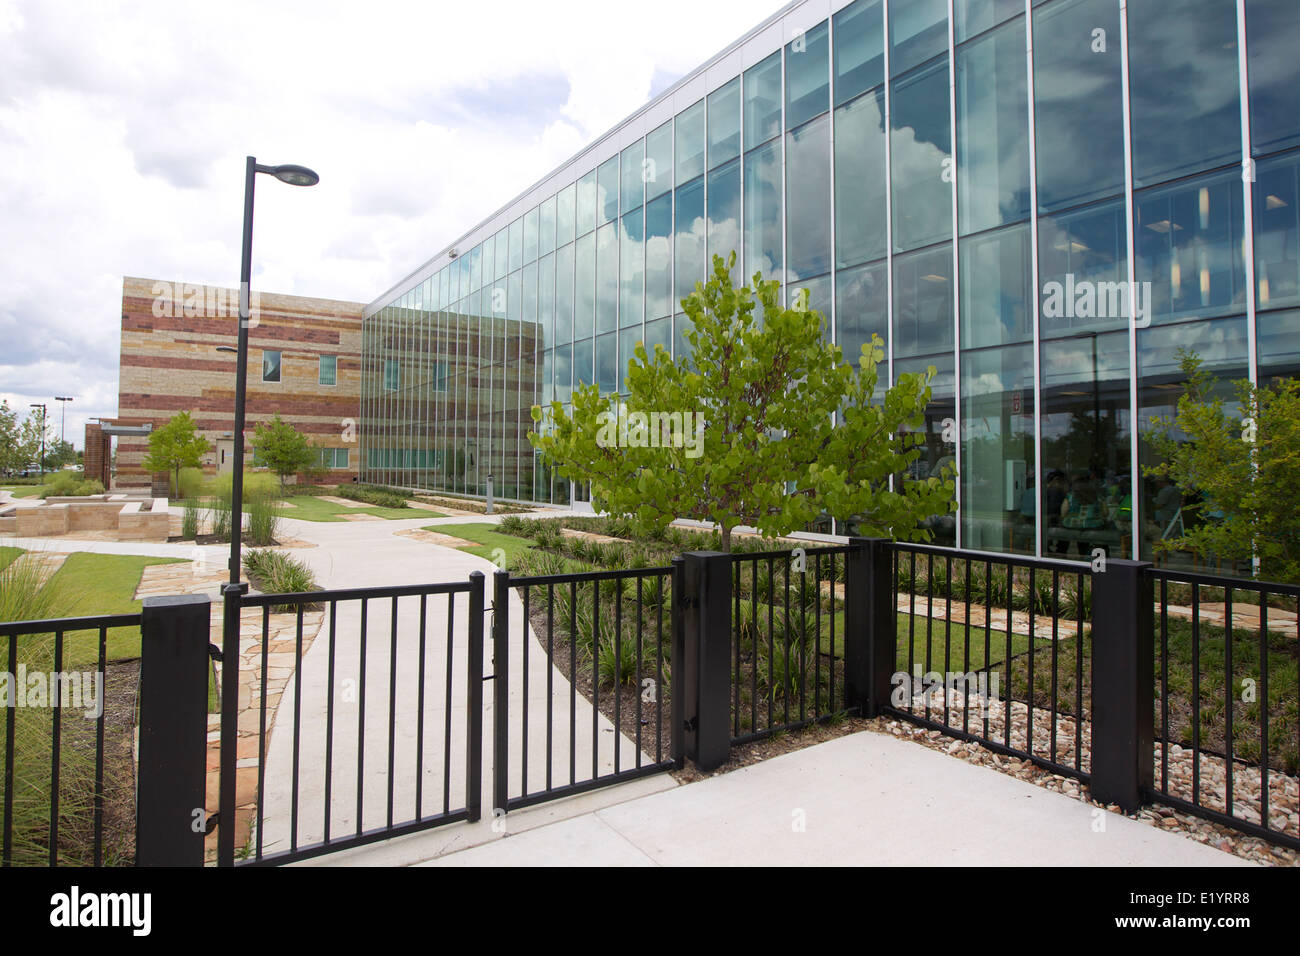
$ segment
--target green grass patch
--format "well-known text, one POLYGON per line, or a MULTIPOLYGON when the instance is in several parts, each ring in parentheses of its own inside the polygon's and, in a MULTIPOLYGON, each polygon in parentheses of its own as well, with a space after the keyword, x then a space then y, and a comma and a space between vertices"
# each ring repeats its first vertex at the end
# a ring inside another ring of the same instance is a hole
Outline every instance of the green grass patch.
POLYGON ((14 498, 32 498, 36 497, 41 493, 42 489, 41 485, 28 486, 0 485, 0 490, 11 492, 14 498))
POLYGON ((412 519, 446 517, 443 514, 422 509, 403 509, 368 506, 354 508, 326 501, 316 496, 298 495, 286 498, 286 504, 293 506, 284 509, 281 517, 320 522, 334 522, 347 520, 342 515, 351 514, 366 514, 390 520, 408 520, 412 519))
MULTIPOLYGON (((133 613, 140 610, 141 602, 134 598, 145 566, 181 563, 182 559, 121 555, 83 553, 71 554, 45 585, 55 591, 53 611, 57 617, 69 617, 133 613)), ((73 669, 94 664, 98 658, 96 631, 82 631, 65 634, 65 669, 73 669)), ((108 629, 107 656, 109 660, 138 657, 140 653, 140 633, 138 627, 108 629)))
POLYGON ((22 549, 10 546, 0 546, 0 570, 2 570, 14 561, 17 557, 23 553, 22 549))

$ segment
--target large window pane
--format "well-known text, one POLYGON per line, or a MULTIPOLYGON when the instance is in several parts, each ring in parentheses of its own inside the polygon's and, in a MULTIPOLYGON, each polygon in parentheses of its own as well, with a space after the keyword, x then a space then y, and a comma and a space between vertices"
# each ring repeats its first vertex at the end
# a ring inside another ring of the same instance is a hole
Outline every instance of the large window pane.
POLYGON ((708 126, 708 165, 711 169, 738 156, 740 151, 741 97, 741 78, 737 77, 708 96, 707 122, 708 126))
MULTIPOLYGON (((745 221, 743 275, 747 282, 756 271, 761 271, 765 278, 779 278, 782 261, 781 211, 782 187, 780 176, 780 142, 776 141, 748 153, 745 158, 744 189, 745 221)), ((721 249, 713 249, 721 254, 727 254, 721 249)))
POLYGON ((673 310, 672 265, 672 194, 668 193, 647 202, 645 224, 645 304, 647 320, 670 316, 673 310))
POLYGON ((893 352, 896 357, 933 353, 951 349, 953 341, 952 249, 949 243, 934 248, 894 258, 894 329, 893 352))
POLYGON ((1277 377, 1300 377, 1300 311, 1291 310, 1260 314, 1257 319, 1258 362, 1261 382, 1277 377))
POLYGON ((600 332, 611 331, 617 327, 618 285, 618 238, 617 225, 612 223, 603 226, 597 231, 596 242, 597 289, 596 298, 596 330, 600 332))
POLYGON ((857 95, 882 83, 884 78, 883 37, 884 33, 882 0, 857 0, 834 16, 835 105, 839 106, 857 95))
POLYGON ((592 170, 578 181, 577 185, 576 208, 576 228, 579 236, 595 228, 598 202, 597 183, 597 175, 596 170, 592 170))
POLYGON ((554 331, 556 345, 567 344, 573 339, 575 245, 571 243, 558 249, 555 254, 555 320, 554 331))
POLYGON ((618 239, 620 255, 619 286, 620 290, 619 315, 619 327, 639 326, 643 318, 642 303, 644 275, 644 210, 639 208, 621 218, 622 232, 618 239))
POLYGON ((645 160, 642 177, 645 184, 645 197, 647 201, 653 199, 671 189, 673 184, 673 123, 669 121, 647 135, 645 145, 645 160))
MULTIPOLYGON (((1178 402, 1185 390, 1186 377, 1181 368, 1181 350, 1194 351, 1203 362, 1203 368, 1217 379, 1211 394, 1231 407, 1235 405, 1234 380, 1248 378, 1247 336, 1244 316, 1210 322, 1192 322, 1138 331, 1139 410, 1138 414, 1139 462, 1144 469, 1162 462, 1148 443, 1155 417, 1170 421, 1176 415, 1178 402)), ((1183 505, 1194 503, 1174 483, 1144 476, 1141 480, 1141 523, 1142 559, 1158 558, 1165 563, 1192 566, 1192 555, 1176 553, 1157 556, 1154 547, 1157 541, 1179 537, 1197 521, 1193 511, 1182 512, 1183 505)))
POLYGON ((508 271, 513 272, 522 267, 524 260, 524 241, 523 236, 524 226, 522 217, 509 224, 509 250, 508 271))
POLYGON ((779 135, 781 129, 781 54, 778 50, 744 73, 744 138, 746 151, 779 135))
POLYGON ((1008 344, 1032 340, 1033 334, 1031 256, 1031 239, 1028 225, 1018 225, 992 233, 960 240, 961 276, 962 347, 966 348, 1008 344))
POLYGON ((619 192, 620 186, 619 157, 616 155, 600 165, 597 172, 598 206, 599 219, 598 226, 617 220, 619 212, 619 192))
POLYGON ((891 47, 890 67, 892 74, 896 76, 944 52, 947 47, 947 0, 890 0, 889 11, 891 47))
POLYGON ((624 214, 632 211, 642 204, 644 187, 643 182, 645 151, 644 143, 638 142, 623 150, 621 156, 620 195, 620 208, 624 214))
POLYGON ((708 270, 711 275, 713 255, 720 255, 725 259, 731 251, 737 252, 737 265, 740 260, 741 169, 739 160, 735 160, 725 166, 712 170, 708 175, 707 199, 708 205, 708 270))
POLYGON ((1245 310, 1245 267, 1242 244, 1243 223, 1241 174, 1235 171, 1135 194, 1135 236, 1136 276, 1142 296, 1139 305, 1139 320, 1157 322, 1221 315, 1245 310))
POLYGON ((837 267, 842 268, 881 257, 886 254, 887 238, 886 220, 887 204, 885 171, 887 146, 884 117, 884 89, 875 94, 861 97, 837 110, 835 121, 835 218, 837 267))
POLYGON ((987 30, 1008 19, 1024 12, 1025 8, 1024 0, 955 0, 954 6, 955 16, 955 40, 959 43, 987 30))
POLYGON ((495 280, 499 281, 505 278, 510 269, 510 240, 509 229, 508 227, 496 233, 495 252, 495 280))
MULTIPOLYGON (((704 178, 701 177, 678 188, 676 194, 674 253, 675 257, 675 290, 674 299, 678 302, 693 292, 697 281, 703 281, 706 276, 706 231, 704 178)), ((674 312, 679 307, 675 302, 673 306, 674 312)))
POLYGON ((538 232, 539 212, 536 208, 526 213, 523 219, 523 262, 533 262, 538 257, 538 232))
POLYGON ((688 181, 704 172, 705 136, 705 104, 703 99, 680 113, 675 117, 675 142, 676 158, 675 179, 679 184, 688 181))
POLYGON ((830 191, 829 180, 830 168, 830 116, 824 115, 786 136, 787 189, 787 282, 793 282, 829 272, 831 268, 830 191))
POLYGON ((946 175, 951 154, 948 72, 946 65, 941 63, 895 83, 892 95, 891 142, 894 250, 901 252, 950 237, 952 230, 951 175, 946 175))
POLYGON ((1037 500, 1033 478, 1034 458, 1034 369, 1032 345, 962 353, 963 468, 961 477, 962 497, 963 547, 972 549, 1031 554, 1035 552, 1037 500))
POLYGON ((618 390, 621 378, 618 374, 617 351, 616 335, 608 334, 597 337, 595 348, 596 372, 596 381, 602 393, 612 393, 618 390))
MULTIPOLYGON (((956 418, 954 362, 953 356, 949 353, 895 362, 895 376, 906 373, 921 373, 934 366, 936 374, 931 383, 931 400, 924 413, 924 423, 918 431, 924 436, 920 456, 910 464, 905 478, 914 480, 940 476, 948 465, 955 466, 956 447, 955 436, 949 426, 956 418)), ((934 534, 932 543, 944 546, 955 546, 956 516, 951 514, 929 516, 920 523, 934 534)))
MULTIPOLYGON (((837 343, 841 346, 845 360, 857 367, 862 346, 870 342, 873 334, 879 335, 882 343, 888 343, 889 329, 887 298, 887 265, 884 261, 836 272, 836 307, 837 343)), ((881 382, 888 378, 882 370, 881 382)))
MULTIPOLYGON (((641 328, 630 328, 620 331, 619 335, 617 364, 615 370, 615 383, 618 390, 625 395, 628 391, 626 381, 629 364, 635 360, 635 349, 637 344, 643 341, 641 328)), ((652 353, 652 347, 648 347, 648 354, 652 353)))
POLYGON ((1300 111, 1297 107, 1297 92, 1300 88, 1300 58, 1295 54, 1300 48, 1300 22, 1294 0, 1246 0, 1246 19, 1252 152, 1257 156, 1300 145, 1300 111))
POLYGON ((594 234, 590 233, 577 240, 575 255, 575 283, 574 296, 575 306, 574 337, 575 341, 593 334, 596 297, 595 293, 596 271, 596 240, 594 234))
POLYGON ((957 165, 960 233, 966 234, 1026 219, 1030 213, 1027 89, 1023 19, 999 29, 957 51, 956 72, 957 138, 957 165))
POLYGON ((1300 157, 1291 156, 1259 163, 1254 193, 1255 249, 1257 292, 1257 306, 1262 310, 1300 304, 1300 167, 1300 157))
POLYGON ((1044 336, 1064 335, 1081 328, 1102 330, 1127 327, 1129 311, 1127 288, 1127 244, 1125 240, 1125 215, 1123 201, 1115 201, 1068 214, 1039 219, 1040 328, 1044 336))
POLYGON ((573 349, 573 382, 575 390, 579 386, 592 384, 596 381, 594 373, 594 340, 589 338, 574 343, 573 349))
POLYGON ((1162 0, 1131 0, 1128 5, 1129 64, 1134 182, 1137 188, 1228 163, 1240 157, 1240 108, 1236 14, 1235 5, 1224 0, 1182 0, 1175 12, 1162 0))
POLYGON ((793 129, 829 109, 829 74, 828 65, 829 43, 829 26, 826 20, 786 44, 786 129, 793 129))
POLYGON ((571 396, 572 374, 572 353, 570 344, 556 347, 554 354, 555 370, 554 393, 555 399, 563 403, 569 402, 571 396))
POLYGON ((656 345, 661 346, 671 354, 672 340, 672 324, 670 318, 664 318, 646 323, 644 342, 647 354, 647 358, 653 360, 656 345))
POLYGON ((555 240, 556 232, 556 217, 555 213, 556 197, 550 197, 540 204, 539 211, 539 222, 538 255, 544 255, 553 252, 556 246, 555 240))
POLYGON ((1125 186, 1119 7, 1115 0, 1065 0, 1034 11, 1034 48, 1037 184, 1040 209, 1049 211, 1120 193, 1125 186))
POLYGON ((1125 511, 1124 500, 1131 487, 1128 332, 1106 334, 1094 333, 1042 343, 1041 371, 1044 410, 1041 422, 1044 481, 1041 485, 1043 552, 1090 558, 1093 548, 1102 548, 1110 557, 1128 557, 1131 551, 1131 506, 1125 511))
POLYGON ((541 257, 538 263, 538 317, 539 333, 542 338, 543 347, 550 348, 555 342, 555 254, 541 257))
POLYGON ((572 241, 575 235, 575 204, 576 184, 571 184, 560 191, 556 197, 557 247, 572 241))

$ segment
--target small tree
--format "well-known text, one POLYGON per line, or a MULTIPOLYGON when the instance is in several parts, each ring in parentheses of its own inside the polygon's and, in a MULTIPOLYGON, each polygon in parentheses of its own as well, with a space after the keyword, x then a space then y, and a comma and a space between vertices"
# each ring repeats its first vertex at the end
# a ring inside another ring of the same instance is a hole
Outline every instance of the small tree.
POLYGON ((543 425, 529 439, 561 476, 591 484, 593 507, 630 518, 643 531, 660 530, 679 516, 711 521, 719 526, 723 551, 729 551, 734 527, 751 525, 765 535, 782 535, 803 527, 824 510, 841 517, 857 516, 862 532, 928 540, 921 518, 953 508, 953 475, 887 485, 917 457, 920 435, 903 430, 921 426, 934 372, 902 375, 880 404, 872 402, 884 346, 876 336, 863 350, 858 370, 842 360, 841 349, 825 340, 821 314, 805 309, 806 290, 799 291, 792 309, 779 305, 779 283, 754 275, 754 287, 734 288, 730 274, 736 254, 725 260, 715 255, 713 277, 682 302, 693 325, 687 336, 694 353, 675 362, 661 346, 650 357, 640 344, 627 371, 628 397, 624 403, 590 385, 573 392, 571 413, 555 401, 546 416, 536 407, 532 417, 543 425))
POLYGON ((209 449, 209 441, 198 434, 193 420, 188 412, 181 412, 168 421, 165 425, 151 432, 149 436, 149 450, 143 461, 144 468, 154 472, 164 471, 171 474, 173 489, 179 491, 179 474, 182 467, 200 467, 202 457, 209 449))
POLYGON ((1259 573, 1265 579, 1293 583, 1300 582, 1300 511, 1295 500, 1300 484, 1300 380, 1286 379, 1258 388, 1245 379, 1233 383, 1240 415, 1230 414, 1222 398, 1213 396, 1214 380, 1196 354, 1180 350, 1181 366, 1189 380, 1172 418, 1155 418, 1149 440, 1160 464, 1143 469, 1148 477, 1166 477, 1184 494, 1201 499, 1181 506, 1197 522, 1179 538, 1157 542, 1158 550, 1187 550, 1201 556, 1243 564, 1259 557, 1259 573))
POLYGON ((270 422, 258 425, 251 444, 261 462, 279 477, 282 490, 286 478, 307 469, 316 460, 317 450, 306 437, 290 424, 283 421, 277 413, 270 422))
POLYGON ((18 470, 26 466, 38 452, 29 446, 27 431, 19 419, 18 412, 10 408, 6 399, 0 402, 0 471, 9 471, 18 470))

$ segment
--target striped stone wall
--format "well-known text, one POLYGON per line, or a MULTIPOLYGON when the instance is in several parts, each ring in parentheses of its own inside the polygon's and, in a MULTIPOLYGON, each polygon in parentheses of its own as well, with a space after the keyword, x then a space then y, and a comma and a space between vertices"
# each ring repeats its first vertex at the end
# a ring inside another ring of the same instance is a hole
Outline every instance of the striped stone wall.
MULTIPOLYGON (((208 474, 217 471, 217 442, 233 437, 236 355, 216 349, 237 344, 238 290, 126 276, 123 283, 118 425, 153 423, 157 429, 179 412, 188 411, 212 445, 203 463, 208 474)), ((355 424, 359 414, 362 303, 262 293, 254 295, 249 339, 246 442, 252 438, 256 425, 278 414, 318 445, 348 449, 348 467, 331 470, 324 480, 337 483, 354 480, 360 463, 355 424), (263 382, 263 353, 268 350, 280 351, 280 382, 263 382), (319 383, 321 356, 336 356, 336 385, 319 383)), ((151 483, 142 465, 147 439, 119 438, 115 487, 140 487, 151 483)))

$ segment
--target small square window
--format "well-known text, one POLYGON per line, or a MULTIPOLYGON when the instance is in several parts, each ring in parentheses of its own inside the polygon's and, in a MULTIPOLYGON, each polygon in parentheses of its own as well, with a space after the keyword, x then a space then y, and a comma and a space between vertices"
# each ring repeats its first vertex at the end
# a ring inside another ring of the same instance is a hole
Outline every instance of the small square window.
POLYGON ((337 356, 333 355, 319 355, 318 384, 326 386, 335 386, 337 374, 337 356))
POLYGON ((263 350, 262 382, 281 382, 281 351, 263 350))

